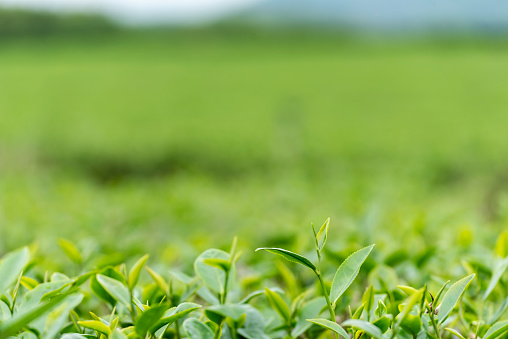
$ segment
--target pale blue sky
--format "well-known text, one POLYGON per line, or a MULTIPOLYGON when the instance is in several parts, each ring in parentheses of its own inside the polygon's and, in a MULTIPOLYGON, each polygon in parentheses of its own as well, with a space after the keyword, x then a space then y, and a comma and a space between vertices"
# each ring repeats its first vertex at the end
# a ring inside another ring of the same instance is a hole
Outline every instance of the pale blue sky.
POLYGON ((260 0, 0 0, 0 5, 7 6, 22 7, 51 10, 54 11, 98 11, 125 20, 136 22, 164 21, 168 20, 175 21, 205 21, 213 19, 234 11, 243 9, 256 2, 260 2, 260 0))

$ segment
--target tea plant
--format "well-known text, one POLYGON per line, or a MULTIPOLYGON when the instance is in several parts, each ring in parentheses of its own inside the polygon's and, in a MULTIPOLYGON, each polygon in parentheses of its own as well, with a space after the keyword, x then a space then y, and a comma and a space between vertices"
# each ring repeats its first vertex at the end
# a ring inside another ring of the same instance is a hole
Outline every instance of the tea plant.
POLYGON ((463 260, 461 267, 464 276, 452 283, 432 275, 426 284, 410 286, 377 256, 372 245, 361 248, 344 259, 331 277, 323 264, 325 256, 330 260, 333 252, 325 248, 330 226, 329 218, 316 233, 314 227, 315 259, 281 248, 269 247, 257 249, 276 254, 308 269, 294 272, 279 261, 276 272, 265 271, 273 264, 265 260, 252 264, 253 270, 241 264, 236 238, 228 251, 208 248, 194 260, 192 275, 172 269, 168 272, 150 268, 147 254, 131 265, 90 264, 88 256, 70 241, 60 240, 60 248, 80 272, 72 277, 60 272, 42 272, 34 249, 26 247, 5 255, 0 263, 0 338, 47 339, 53 338, 74 339, 92 338, 101 339, 143 338, 252 339, 340 338, 411 339, 480 338, 485 339, 506 338, 508 334, 508 320, 503 316, 508 308, 508 290, 504 275, 508 265, 508 250, 506 232, 500 236, 492 256, 494 263, 491 268, 480 262, 463 260), (261 271, 249 278, 248 270, 261 271))

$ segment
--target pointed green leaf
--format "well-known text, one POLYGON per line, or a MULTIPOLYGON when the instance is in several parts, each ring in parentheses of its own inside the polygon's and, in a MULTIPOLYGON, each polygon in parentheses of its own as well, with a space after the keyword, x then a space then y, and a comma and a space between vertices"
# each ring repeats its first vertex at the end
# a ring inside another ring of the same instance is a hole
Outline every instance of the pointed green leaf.
POLYGON ((330 330, 341 336, 344 339, 349 339, 349 336, 345 330, 338 324, 329 320, 325 319, 307 319, 307 322, 308 321, 315 324, 330 330))
POLYGON ((79 251, 75 245, 70 241, 66 239, 61 238, 57 241, 59 245, 63 251, 67 256, 70 259, 75 263, 77 264, 81 264, 83 260, 81 255, 79 251))
POLYGON ((162 304, 164 305, 158 305, 151 308, 142 313, 137 320, 135 326, 135 331, 140 337, 144 338, 148 332, 163 316, 170 306, 162 304))
POLYGON ((321 252, 323 249, 327 240, 328 233, 329 227, 330 219, 329 217, 321 227, 317 234, 315 234, 316 244, 316 246, 317 250, 321 252))
POLYGON ((408 300, 404 307, 397 317, 397 321, 395 327, 395 328, 399 327, 404 320, 409 314, 415 305, 419 303, 423 297, 423 289, 419 290, 417 290, 417 292, 412 294, 412 295, 408 300))
POLYGON ((194 311, 202 307, 203 306, 193 303, 189 302, 185 302, 180 304, 176 307, 170 309, 166 311, 162 319, 159 320, 148 332, 153 333, 162 327, 166 325, 170 325, 176 321, 184 317, 194 311))
POLYGON ((484 336, 483 339, 493 339, 498 337, 502 334, 508 331, 508 320, 507 320, 496 323, 492 326, 487 332, 484 336))
POLYGON ((494 270, 491 279, 483 297, 483 300, 486 300, 495 287, 508 266, 508 257, 507 257, 500 261, 499 261, 494 270))
POLYGON ((189 337, 189 338, 196 339, 212 339, 214 338, 214 334, 210 328, 196 319, 192 318, 191 318, 184 321, 183 326, 189 337))
POLYGON ((102 286, 116 301, 120 302, 130 309, 131 306, 131 300, 130 293, 126 286, 117 280, 104 275, 98 274, 97 276, 97 280, 102 286))
POLYGON ((349 326, 362 330, 370 336, 375 338, 378 339, 384 339, 383 335, 380 329, 376 326, 368 322, 362 320, 356 319, 350 319, 341 324, 344 326, 349 326))
POLYGON ((133 289, 137 283, 139 279, 142 269, 144 266, 150 255, 146 254, 137 261, 129 271, 128 282, 129 289, 133 289))
POLYGON ((472 274, 458 281, 450 287, 450 288, 446 293, 443 298, 443 300, 439 307, 438 322, 441 323, 446 319, 451 312, 469 284, 475 276, 475 274, 472 274))
POLYGON ((102 333, 109 336, 111 332, 111 330, 107 325, 100 321, 96 320, 88 320, 86 321, 79 321, 78 324, 83 327, 102 333))
POLYGON ((290 311, 288 306, 280 296, 276 293, 267 288, 265 288, 265 294, 268 301, 271 307, 283 318, 286 323, 290 323, 291 319, 290 311))
POLYGON ((148 272, 152 278, 155 282, 158 287, 166 294, 167 294, 169 290, 169 286, 165 279, 149 267, 147 265, 145 268, 148 272))
POLYGON ((330 293, 330 299, 334 305, 339 298, 347 289, 352 283, 358 274, 362 265, 369 255, 375 245, 370 245, 350 255, 341 265, 337 271, 333 280, 332 287, 330 293))
POLYGON ((2 259, 0 263, 0 295, 5 294, 6 290, 17 281, 21 273, 25 267, 28 263, 29 259, 29 251, 27 247, 22 248, 22 249, 6 254, 2 259))
MULTIPOLYGON (((201 254, 194 262, 194 269, 197 275, 212 292, 224 294, 226 273, 222 268, 211 266, 205 262, 205 260, 212 259, 220 259, 228 261, 230 260, 230 255, 222 250, 214 249, 208 249, 201 254)), ((228 290, 232 287, 235 274, 234 271, 234 265, 231 265, 231 271, 229 275, 228 290)))
POLYGON ((317 269, 314 264, 313 264, 306 258, 298 254, 284 249, 276 248, 259 248, 255 251, 263 250, 279 255, 292 262, 298 263, 305 266, 310 268, 315 271, 317 270, 317 269))
POLYGON ((459 332, 454 329, 450 328, 445 328, 445 330, 462 339, 465 339, 465 337, 459 333, 459 332))

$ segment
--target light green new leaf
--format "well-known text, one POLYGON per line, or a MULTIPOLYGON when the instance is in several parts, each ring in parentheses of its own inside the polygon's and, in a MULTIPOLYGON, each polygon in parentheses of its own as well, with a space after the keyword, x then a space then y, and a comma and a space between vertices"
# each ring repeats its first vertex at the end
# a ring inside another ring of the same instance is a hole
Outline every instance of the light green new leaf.
POLYGON ((140 337, 144 338, 148 332, 163 316, 170 306, 162 304, 164 305, 158 305, 151 308, 142 313, 137 320, 135 326, 135 331, 140 337))
POLYGON ((139 279, 142 269, 144 266, 150 255, 146 254, 137 261, 129 271, 128 282, 129 289, 133 289, 137 283, 139 279))
MULTIPOLYGON (((194 269, 196 274, 211 291, 222 294, 224 293, 225 285, 225 280, 226 274, 224 270, 215 266, 211 266, 205 262, 205 260, 214 259, 219 259, 229 261, 230 257, 229 253, 216 249, 208 249, 201 254, 194 262, 194 269)), ((231 265, 231 271, 228 280, 228 290, 232 287, 235 274, 234 270, 234 265, 231 265)))
POLYGON ((185 302, 180 304, 176 307, 170 309, 166 311, 162 319, 159 320, 148 332, 153 333, 162 327, 166 325, 170 325, 176 321, 184 317, 194 311, 202 307, 203 306, 193 303, 189 302, 185 302))
POLYGON ((508 331, 508 320, 500 322, 499 322, 493 325, 487 332, 484 336, 483 339, 493 339, 498 337, 502 334, 508 331))
POLYGON ((204 263, 213 267, 219 268, 225 271, 226 272, 230 270, 231 264, 229 260, 216 258, 211 258, 207 259, 204 259, 203 261, 204 263))
POLYGON ((292 262, 298 263, 305 266, 310 268, 315 271, 317 270, 317 269, 314 264, 311 263, 310 260, 298 254, 284 249, 276 248, 259 248, 255 251, 263 250, 279 255, 292 262))
POLYGON ((206 311, 207 316, 211 312, 219 315, 223 317, 230 317, 233 321, 237 322, 241 319, 243 315, 245 315, 250 306, 246 305, 238 304, 226 304, 222 305, 218 305, 210 306, 206 311))
POLYGON ((149 267, 147 265, 145 268, 148 272, 156 284, 164 293, 168 293, 169 289, 169 286, 165 279, 149 267))
POLYGON ((334 305, 339 298, 347 289, 352 283, 357 276, 359 272, 362 265, 369 255, 373 249, 374 245, 370 245, 350 255, 341 265, 337 271, 334 277, 330 293, 330 299, 334 305))
POLYGON ((109 336, 111 334, 111 330, 107 325, 100 321, 96 320, 89 320, 85 321, 79 321, 78 324, 83 327, 86 328, 102 333, 109 336))
POLYGON ((475 276, 475 274, 472 274, 458 281, 451 286, 444 296, 442 302, 439 307, 438 322, 441 323, 446 319, 453 309, 469 284, 475 276))
POLYGON ((308 322, 308 319, 313 319, 319 316, 322 310, 326 305, 326 301, 324 297, 318 297, 311 300, 304 305, 299 312, 297 312, 296 322, 291 333, 294 338, 300 337, 306 330, 312 326, 312 324, 308 322))
POLYGON ((483 297, 483 300, 486 300, 495 287, 508 266, 508 257, 506 257, 498 263, 494 271, 488 286, 483 297))
POLYGON ((120 332, 117 330, 113 331, 112 331, 108 339, 127 339, 128 337, 124 334, 120 332))
POLYGON ((465 337, 457 331, 455 329, 449 328, 445 328, 445 330, 462 339, 465 339, 465 337))
POLYGON ((29 260, 29 251, 27 247, 22 248, 22 249, 6 254, 2 259, 0 263, 0 295, 4 295, 7 289, 16 282, 19 276, 27 264, 29 260))
POLYGON ((282 298, 275 292, 274 292, 267 288, 265 288, 265 294, 268 301, 271 307, 284 319, 286 323, 289 323, 291 319, 290 311, 288 306, 282 298))
POLYGON ((59 295, 47 301, 39 303, 34 307, 18 313, 11 318, 5 321, 0 324, 0 339, 3 339, 15 334, 22 328, 26 326, 34 320, 41 316, 61 302, 69 295, 59 295))
POLYGON ((412 294, 408 301, 404 306, 403 310, 401 311, 397 317, 397 321, 395 327, 395 328, 399 327, 404 320, 409 314, 415 305, 420 302, 423 296, 423 289, 421 289, 416 292, 412 294))
POLYGON ((500 257, 504 258, 508 256, 508 231, 504 231, 499 235, 495 248, 495 254, 500 257))
POLYGON ((65 324, 69 316, 69 313, 80 304, 84 296, 81 294, 74 294, 67 297, 66 300, 49 312, 48 311, 47 316, 40 317, 40 318, 34 321, 31 327, 37 329, 41 335, 42 338, 50 339, 51 338, 56 338, 59 333, 61 329, 65 324))
POLYGON ((329 320, 325 319, 307 319, 307 322, 308 321, 315 324, 330 330, 336 333, 345 339, 349 339, 349 336, 345 330, 338 324, 329 320))
POLYGON ((328 233, 329 227, 330 219, 329 217, 321 227, 317 234, 316 234, 313 226, 312 225, 314 233, 316 242, 316 249, 320 252, 322 251, 324 247, 327 240, 328 233))
POLYGON ((368 322, 362 320, 356 319, 350 319, 341 324, 344 326, 349 326, 362 330, 370 336, 375 338, 378 339, 384 339, 383 335, 380 329, 376 326, 368 322))
POLYGON ((370 312, 370 311, 374 306, 374 293, 373 284, 372 286, 371 284, 362 297, 362 303, 366 304, 365 305, 365 309, 369 314, 370 312))
POLYGON ((492 325, 493 323, 497 322, 506 311, 508 308, 508 297, 504 299, 502 303, 496 311, 488 320, 486 324, 488 325, 492 325))
POLYGON ((196 339, 212 339, 214 338, 214 334, 210 328, 196 319, 192 318, 191 318, 184 321, 183 326, 189 337, 189 338, 196 339))
POLYGON ((78 264, 81 264, 83 260, 81 255, 79 251, 75 245, 70 241, 62 238, 58 240, 58 243, 61 248, 70 260, 71 259, 74 263, 78 264))
POLYGON ((131 307, 131 300, 130 293, 126 286, 117 280, 104 275, 98 274, 97 276, 97 280, 101 285, 116 301, 120 302, 129 308, 131 307))

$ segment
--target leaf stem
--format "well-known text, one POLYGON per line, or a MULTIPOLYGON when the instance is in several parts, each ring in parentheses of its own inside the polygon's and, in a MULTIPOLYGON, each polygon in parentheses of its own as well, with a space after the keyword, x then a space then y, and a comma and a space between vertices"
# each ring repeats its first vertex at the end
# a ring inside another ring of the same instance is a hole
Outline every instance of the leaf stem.
POLYGON ((335 312, 331 302, 329 298, 328 293, 321 274, 320 271, 316 270, 314 272, 318 278, 327 304, 330 315, 330 320, 335 323, 336 321, 335 316, 335 312))

